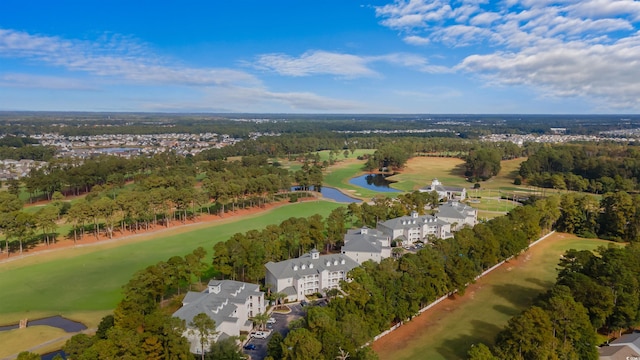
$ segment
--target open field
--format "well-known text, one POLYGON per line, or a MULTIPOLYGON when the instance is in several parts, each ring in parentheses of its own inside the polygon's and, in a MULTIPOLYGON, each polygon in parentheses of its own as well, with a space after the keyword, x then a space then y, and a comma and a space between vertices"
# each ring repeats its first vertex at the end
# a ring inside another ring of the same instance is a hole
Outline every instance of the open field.
POLYGON ((305 217, 317 213, 325 215, 341 204, 323 201, 312 201, 287 205, 258 214, 240 218, 231 218, 227 221, 198 224, 192 227, 176 227, 166 232, 127 239, 121 239, 94 246, 78 246, 40 254, 0 264, 0 271, 4 274, 0 279, 0 324, 14 323, 23 318, 35 318, 57 314, 94 325, 104 313, 114 308, 121 296, 120 289, 131 277, 135 271, 175 255, 184 255, 201 245, 211 254, 213 245, 217 242, 226 240, 235 233, 262 228, 269 224, 276 224, 290 217, 305 217))
POLYGON ((571 248, 592 250, 609 242, 598 240, 577 238, 572 235, 557 233, 533 247, 515 259, 507 263, 470 286, 464 295, 445 300, 397 330, 375 342, 373 347, 381 359, 466 359, 466 353, 472 344, 480 342, 493 345, 495 335, 505 327, 509 319, 531 305, 536 296, 550 288, 555 282, 557 264, 562 253, 571 248))
MULTIPOLYGON (((69 334, 60 329, 47 326, 35 326, 22 329, 18 329, 2 332, 0 334, 0 358, 4 358, 21 352, 43 343, 43 342, 55 339, 66 338, 69 334)), ((45 348, 44 351, 51 351, 61 348, 59 347, 65 343, 58 343, 57 341, 53 344, 54 348, 45 348)))
MULTIPOLYGON (((356 149, 353 154, 350 151, 346 159, 343 154, 344 150, 340 151, 337 156, 334 156, 334 160, 343 161, 349 159, 355 159, 360 156, 367 154, 373 154, 377 149, 356 149)), ((319 156, 321 161, 329 160, 330 152, 329 150, 325 150, 316 152, 319 156)))
POLYGON ((446 186, 470 187, 473 185, 466 181, 464 175, 464 161, 458 158, 434 157, 413 157, 407 163, 402 172, 389 178, 390 181, 397 181, 396 188, 406 191, 413 191, 430 184, 435 177, 446 186))
MULTIPOLYGON (((431 183, 432 179, 436 178, 445 185, 470 188, 474 185, 467 181, 464 175, 465 169, 463 160, 458 158, 434 157, 414 157, 409 160, 402 172, 388 179, 398 182, 396 188, 408 191, 413 191, 431 183)), ((500 189, 509 190, 520 190, 528 193, 527 186, 518 187, 513 184, 513 180, 517 174, 520 164, 527 158, 518 158, 520 159, 506 160, 501 162, 501 170, 498 175, 485 182, 480 182, 482 189, 491 189, 496 190, 500 189)), ((497 196, 495 190, 493 195, 497 196)))

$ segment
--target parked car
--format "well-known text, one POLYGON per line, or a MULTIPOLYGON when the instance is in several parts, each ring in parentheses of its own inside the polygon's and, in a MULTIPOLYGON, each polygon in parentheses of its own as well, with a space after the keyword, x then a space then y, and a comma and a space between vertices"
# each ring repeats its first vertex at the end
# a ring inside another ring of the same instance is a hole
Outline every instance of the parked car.
POLYGON ((271 317, 267 320, 267 324, 272 324, 276 323, 276 319, 272 317, 271 317))
POLYGON ((251 333, 251 337, 252 337, 259 339, 266 339, 270 333, 262 331, 258 331, 256 332, 251 333))
POLYGON ((307 306, 308 305, 307 301, 303 300, 300 302, 301 307, 307 306))
POLYGON ((255 350, 256 348, 257 347, 253 344, 249 343, 249 344, 244 345, 244 349, 249 350, 255 350))

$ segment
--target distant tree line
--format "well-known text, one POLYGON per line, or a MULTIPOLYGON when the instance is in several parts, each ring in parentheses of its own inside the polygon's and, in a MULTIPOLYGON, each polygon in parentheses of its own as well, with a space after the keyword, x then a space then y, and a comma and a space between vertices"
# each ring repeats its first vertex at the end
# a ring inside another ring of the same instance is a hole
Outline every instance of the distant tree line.
POLYGON ((520 165, 519 174, 528 184, 541 187, 579 191, 586 191, 599 194, 617 191, 637 191, 640 177, 640 150, 637 146, 603 143, 601 144, 584 144, 538 145, 531 148, 529 158, 520 165))

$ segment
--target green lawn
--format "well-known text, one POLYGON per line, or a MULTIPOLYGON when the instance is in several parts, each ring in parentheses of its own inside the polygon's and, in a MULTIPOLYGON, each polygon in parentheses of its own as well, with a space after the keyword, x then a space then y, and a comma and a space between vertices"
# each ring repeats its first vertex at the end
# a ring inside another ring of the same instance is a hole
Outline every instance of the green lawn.
MULTIPOLYGON (((348 157, 346 159, 343 154, 344 150, 339 151, 338 155, 334 156, 334 160, 341 161, 347 159, 354 159, 360 156, 367 154, 373 154, 377 149, 356 149, 353 154, 349 151, 348 157)), ((330 151, 328 150, 325 150, 316 152, 319 156, 321 162, 329 159, 330 151)))
POLYGON ((455 301, 462 302, 460 306, 445 312, 441 310, 437 315, 428 312, 421 316, 431 316, 425 329, 409 339, 402 346, 386 349, 379 352, 380 359, 466 359, 466 353, 472 344, 480 342, 493 345, 496 334, 505 327, 509 319, 531 305, 536 296, 550 288, 555 282, 557 265, 560 255, 569 248, 592 250, 608 242, 602 241, 569 237, 548 243, 543 242, 522 255, 526 261, 515 267, 508 263, 479 281, 480 288, 455 301))
POLYGON ((465 180, 464 173, 464 161, 458 158, 430 157, 415 157, 409 160, 402 172, 389 178, 388 180, 397 181, 397 188, 407 191, 413 191, 430 184, 432 180, 436 178, 442 183, 447 186, 471 187, 473 185, 465 180))
POLYGON ((94 312, 103 313, 114 308, 121 297, 121 288, 131 277, 135 271, 175 255, 185 255, 199 246, 203 246, 211 256, 213 245, 217 242, 226 240, 235 233, 262 228, 269 224, 276 224, 290 217, 306 217, 317 213, 325 215, 341 204, 323 201, 313 201, 284 206, 267 212, 233 221, 229 223, 210 226, 172 236, 159 234, 154 240, 134 242, 114 247, 112 243, 104 246, 78 247, 46 254, 41 254, 16 261, 0 264, 0 310, 0 324, 14 323, 23 318, 32 318, 60 314, 82 321, 95 321, 94 312))

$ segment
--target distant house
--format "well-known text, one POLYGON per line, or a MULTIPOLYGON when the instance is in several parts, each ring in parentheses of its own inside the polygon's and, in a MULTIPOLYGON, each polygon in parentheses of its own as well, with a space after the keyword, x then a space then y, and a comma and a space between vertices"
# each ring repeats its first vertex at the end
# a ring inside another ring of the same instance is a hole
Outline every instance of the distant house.
POLYGON ((344 245, 341 250, 342 254, 346 255, 360 264, 368 260, 379 262, 384 258, 391 256, 390 238, 380 231, 364 227, 360 229, 354 229, 348 230, 344 237, 344 245))
POLYGON ((400 245, 410 244, 419 241, 426 242, 430 234, 438 238, 444 239, 452 237, 451 230, 451 225, 447 222, 431 215, 420 215, 415 211, 409 216, 404 216, 378 223, 377 230, 389 237, 392 241, 395 240, 401 243, 400 245))
POLYGON ((436 217, 449 223, 452 224, 452 231, 456 231, 466 226, 472 227, 477 224, 477 209, 456 201, 450 201, 445 204, 439 206, 437 210, 436 217))
POLYGON ((640 359, 640 353, 634 350, 628 346, 603 346, 598 349, 599 357, 600 360, 619 360, 640 359))
POLYGON ((211 280, 205 292, 188 292, 183 301, 183 306, 172 315, 186 321, 187 329, 183 335, 189 340, 191 353, 200 353, 201 347, 199 336, 195 334, 193 329, 189 329, 188 325, 197 314, 206 313, 216 324, 217 335, 210 340, 215 341, 219 338, 224 338, 232 336, 239 336, 241 331, 250 331, 254 325, 250 319, 257 314, 265 312, 264 295, 260 290, 259 285, 229 280, 211 280))
POLYGON ((288 301, 304 300, 306 295, 322 292, 328 289, 339 288, 339 281, 347 279, 347 273, 352 269, 360 265, 348 256, 343 254, 320 255, 318 251, 314 249, 309 253, 297 258, 274 263, 269 261, 266 265, 266 284, 272 286, 271 290, 276 292, 285 293, 288 301))
POLYGON ((436 191, 440 200, 442 199, 453 200, 457 200, 461 201, 466 199, 466 188, 462 187, 458 187, 444 186, 441 182, 436 179, 433 179, 431 184, 419 189, 420 192, 431 192, 436 191))
POLYGON ((640 358, 640 332, 633 332, 635 333, 626 334, 615 340, 609 343, 609 346, 599 348, 600 359, 609 359, 611 360, 640 358))

